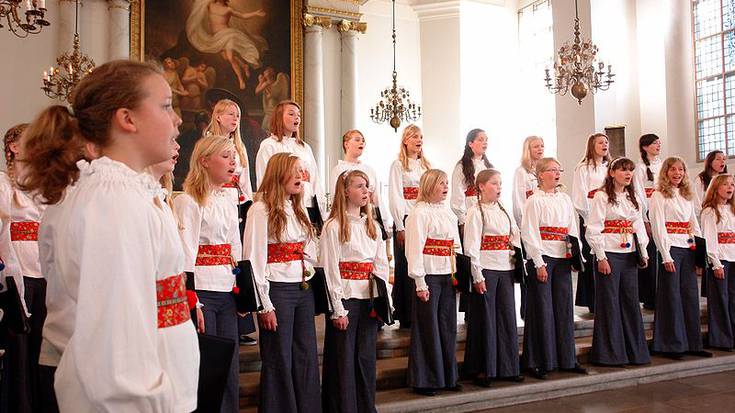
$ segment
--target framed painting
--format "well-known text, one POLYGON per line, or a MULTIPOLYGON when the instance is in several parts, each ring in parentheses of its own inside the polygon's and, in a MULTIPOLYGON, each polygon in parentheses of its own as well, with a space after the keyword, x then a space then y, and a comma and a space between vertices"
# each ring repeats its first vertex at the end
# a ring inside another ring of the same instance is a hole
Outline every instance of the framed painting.
POLYGON ((303 103, 303 57, 302 0, 135 0, 131 2, 130 58, 157 63, 161 66, 174 94, 174 108, 183 120, 180 130, 180 157, 175 172, 175 188, 180 189, 188 170, 189 160, 194 145, 211 119, 212 106, 220 99, 229 98, 238 103, 241 110, 241 134, 248 153, 251 180, 255 178, 254 160, 261 141, 266 138, 274 107, 279 101, 289 99, 303 103))

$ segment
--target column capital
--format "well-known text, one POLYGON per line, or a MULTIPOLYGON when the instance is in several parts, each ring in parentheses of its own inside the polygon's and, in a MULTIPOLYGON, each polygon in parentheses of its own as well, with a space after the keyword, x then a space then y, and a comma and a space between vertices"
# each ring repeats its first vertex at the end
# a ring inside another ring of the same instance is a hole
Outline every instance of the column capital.
POLYGON ((367 23, 365 22, 354 21, 343 19, 337 23, 337 30, 342 33, 347 33, 352 31, 357 32, 364 34, 367 29, 367 23))
POLYGON ((129 0, 107 0, 108 4, 108 10, 117 9, 119 9, 127 12, 128 11, 130 10, 131 1, 129 0))
POLYGON ((309 28, 313 26, 319 26, 325 29, 331 28, 332 24, 331 18, 325 16, 321 16, 313 15, 308 13, 304 13, 303 18, 303 23, 304 27, 309 28))

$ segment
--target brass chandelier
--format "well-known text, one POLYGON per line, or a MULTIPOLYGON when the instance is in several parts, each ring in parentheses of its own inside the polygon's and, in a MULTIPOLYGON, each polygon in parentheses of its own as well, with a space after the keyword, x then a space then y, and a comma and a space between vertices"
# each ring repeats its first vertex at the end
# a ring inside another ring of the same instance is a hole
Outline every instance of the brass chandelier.
POLYGON ((75 14, 75 29, 73 45, 73 50, 63 54, 56 59, 57 67, 50 67, 48 72, 44 71, 43 76, 43 84, 42 89, 47 96, 53 99, 65 100, 69 101, 73 89, 86 74, 90 73, 95 66, 94 61, 80 51, 80 43, 78 29, 79 1, 77 0, 75 14))
POLYGON ((50 25, 48 21, 44 19, 46 10, 46 0, 0 0, 0 28, 5 27, 1 22, 4 17, 7 22, 8 29, 19 38, 24 38, 31 34, 35 34, 40 33, 43 28, 50 25), (22 3, 25 7, 25 13, 21 12, 22 3), (23 14, 25 15, 25 23, 20 19, 23 14))
POLYGON ((549 68, 545 69, 546 88, 552 93, 564 96, 571 89, 572 96, 577 99, 581 106, 582 99, 586 97, 588 92, 594 93, 598 90, 606 91, 614 81, 614 75, 611 69, 611 65, 607 65, 607 71, 605 71, 605 65, 602 61, 595 63, 598 47, 589 40, 582 41, 580 31, 577 0, 575 0, 575 12, 574 39, 571 45, 566 42, 559 50, 557 59, 554 63, 553 80, 549 68))
POLYGON ((390 126, 397 132, 398 128, 402 121, 412 122, 418 120, 421 115, 421 106, 410 101, 410 91, 397 85, 396 56, 396 22, 395 0, 392 0, 392 25, 393 59, 392 85, 381 92, 381 99, 374 107, 370 109, 370 117, 376 123, 382 123, 389 121, 390 126))

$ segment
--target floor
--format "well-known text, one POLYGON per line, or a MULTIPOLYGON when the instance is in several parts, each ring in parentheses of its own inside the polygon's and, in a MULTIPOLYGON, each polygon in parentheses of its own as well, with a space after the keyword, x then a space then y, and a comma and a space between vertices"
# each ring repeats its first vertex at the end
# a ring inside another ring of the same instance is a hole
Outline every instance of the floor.
POLYGON ((611 413, 615 412, 636 413, 682 413, 687 412, 708 413, 735 412, 735 372, 725 372, 715 374, 699 376, 592 393, 584 395, 482 411, 490 413, 558 413, 611 413))

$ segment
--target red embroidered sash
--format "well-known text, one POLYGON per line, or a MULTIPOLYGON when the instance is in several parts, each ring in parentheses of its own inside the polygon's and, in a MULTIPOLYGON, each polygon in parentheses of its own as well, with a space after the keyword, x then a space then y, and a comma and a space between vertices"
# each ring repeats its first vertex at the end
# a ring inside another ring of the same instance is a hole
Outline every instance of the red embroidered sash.
POLYGON ((295 243, 278 243, 268 244, 267 251, 267 264, 278 263, 282 263, 303 260, 304 254, 304 242, 297 242, 295 243))
POLYGON ((418 195, 418 187, 404 187, 403 190, 403 196, 405 200, 413 200, 417 199, 418 195))
POLYGON ((373 262, 339 262, 339 266, 340 274, 342 279, 351 280, 368 280, 370 275, 373 271, 373 262))
POLYGON ((466 197, 477 196, 477 188, 474 186, 476 185, 472 185, 466 189, 465 194, 466 197))
POLYGON ((604 228, 602 232, 603 233, 630 234, 634 233, 633 232, 632 221, 626 220, 604 220, 604 228))
POLYGON ((11 222, 10 229, 11 237, 11 241, 38 241, 39 222, 31 221, 26 221, 22 222, 11 222))
POLYGON ((599 189, 595 189, 593 190, 588 192, 587 197, 589 199, 593 199, 595 194, 597 193, 599 189))
POLYGON ((540 226, 539 229, 542 240, 551 241, 565 241, 568 234, 568 227, 558 227, 540 226))
POLYGON ((667 221, 665 224, 666 229, 668 234, 690 234, 690 222, 675 222, 667 221))
POLYGON ((305 169, 302 169, 301 173, 301 177, 302 181, 309 182, 310 182, 310 174, 309 170, 305 169))
POLYGON ((718 243, 723 244, 735 244, 735 232, 718 232, 718 243))
POLYGON ((158 328, 164 328, 178 325, 190 320, 190 314, 185 283, 185 274, 178 274, 156 282, 157 316, 157 324, 158 328))
POLYGON ((454 240, 451 239, 447 240, 435 239, 427 238, 425 245, 423 249, 423 254, 427 255, 440 256, 448 256, 452 255, 454 243, 454 240))
POLYGON ((533 196, 534 191, 532 190, 527 190, 525 193, 526 199, 528 199, 532 194, 533 196))
POLYGON ((656 189, 652 187, 650 188, 645 188, 645 192, 646 198, 650 198, 652 194, 655 190, 656 189))
POLYGON ((510 237, 507 235, 486 235, 482 237, 480 250, 489 251, 495 250, 496 251, 509 250, 513 250, 510 241, 510 237))
POLYGON ((218 245, 199 245, 195 266, 202 266, 230 265, 233 264, 233 259, 231 255, 231 244, 220 244, 218 245))

